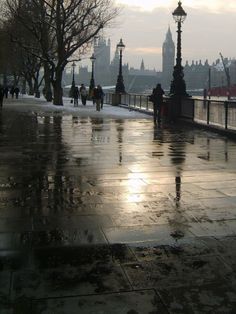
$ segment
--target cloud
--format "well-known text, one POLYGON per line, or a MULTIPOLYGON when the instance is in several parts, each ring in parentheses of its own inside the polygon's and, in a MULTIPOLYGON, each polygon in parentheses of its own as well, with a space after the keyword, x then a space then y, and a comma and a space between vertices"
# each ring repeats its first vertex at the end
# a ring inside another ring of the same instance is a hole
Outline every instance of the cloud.
POLYGON ((134 48, 129 48, 126 50, 130 53, 129 54, 135 53, 133 54, 146 55, 158 55, 162 53, 162 48, 160 47, 138 47, 134 48))

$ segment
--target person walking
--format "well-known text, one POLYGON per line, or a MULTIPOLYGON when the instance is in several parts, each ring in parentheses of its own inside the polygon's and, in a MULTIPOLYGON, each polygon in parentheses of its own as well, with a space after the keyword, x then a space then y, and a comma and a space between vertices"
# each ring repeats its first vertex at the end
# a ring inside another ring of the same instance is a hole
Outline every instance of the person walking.
POLYGON ((101 105, 101 109, 103 109, 104 99, 105 94, 102 89, 101 105))
POLYGON ((7 86, 5 86, 3 90, 5 98, 7 99, 8 98, 8 94, 9 90, 7 86))
POLYGON ((20 88, 16 87, 14 89, 15 96, 16 94, 16 99, 18 99, 20 90, 18 89, 20 88))
POLYGON ((14 86, 12 86, 10 90, 10 95, 11 93, 12 98, 14 98, 14 91, 15 93, 14 89, 15 91, 14 86))
POLYGON ((4 107, 3 106, 4 91, 4 90, 2 86, 0 86, 0 108, 4 107))
POLYGON ((73 97, 74 103, 74 107, 78 107, 79 92, 79 88, 76 86, 75 86, 73 94, 74 94, 73 97))
POLYGON ((154 88, 152 94, 150 98, 153 103, 153 114, 154 124, 158 123, 159 127, 161 122, 161 118, 163 107, 163 99, 164 91, 161 86, 162 85, 158 83, 156 86, 156 88, 154 88))
POLYGON ((93 94, 96 105, 96 110, 99 111, 100 111, 101 107, 101 103, 103 96, 104 93, 103 92, 101 85, 96 85, 98 86, 94 88, 93 94))
POLYGON ((84 84, 81 84, 80 90, 81 100, 81 101, 84 106, 86 105, 87 95, 87 90, 84 84))

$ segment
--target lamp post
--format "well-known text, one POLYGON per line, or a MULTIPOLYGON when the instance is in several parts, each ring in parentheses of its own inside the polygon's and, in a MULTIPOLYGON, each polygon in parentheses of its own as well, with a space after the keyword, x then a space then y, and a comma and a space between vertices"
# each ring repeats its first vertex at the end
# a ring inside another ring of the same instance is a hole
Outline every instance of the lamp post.
POLYGON ((176 8, 172 14, 174 19, 177 24, 177 49, 176 64, 174 67, 173 75, 173 79, 171 83, 170 92, 171 96, 189 96, 186 91, 186 85, 184 80, 184 76, 182 64, 181 49, 181 33, 182 33, 181 29, 181 25, 184 21, 185 20, 187 15, 185 11, 183 9, 181 5, 181 1, 178 2, 178 7, 176 8))
POLYGON ((122 54, 125 47, 124 43, 123 42, 121 38, 120 41, 117 45, 117 49, 119 52, 119 73, 117 78, 116 89, 116 93, 125 93, 125 88, 123 80, 122 71, 122 54))
POLYGON ((74 61, 72 64, 72 80, 70 92, 70 97, 72 97, 73 99, 75 87, 75 76, 74 78, 75 73, 75 69, 76 65, 74 61))
POLYGON ((94 64, 96 59, 94 55, 94 52, 91 57, 90 58, 90 59, 92 63, 92 67, 91 76, 89 90, 89 96, 92 97, 92 93, 95 86, 94 73, 94 64))

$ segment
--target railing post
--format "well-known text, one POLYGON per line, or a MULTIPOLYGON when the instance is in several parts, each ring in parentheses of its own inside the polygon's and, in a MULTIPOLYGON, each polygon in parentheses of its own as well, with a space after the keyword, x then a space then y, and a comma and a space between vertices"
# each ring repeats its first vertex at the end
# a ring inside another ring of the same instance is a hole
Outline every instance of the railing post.
POLYGON ((210 100, 208 100, 207 103, 207 124, 209 124, 210 120, 210 100))
POLYGON ((229 102, 227 101, 224 102, 225 110, 225 129, 228 129, 228 106, 229 102))
POLYGON ((148 110, 149 106, 148 107, 149 102, 149 98, 150 97, 146 96, 146 110, 148 110))
POLYGON ((140 94, 139 98, 140 96, 140 110, 141 108, 142 100, 142 96, 140 94))

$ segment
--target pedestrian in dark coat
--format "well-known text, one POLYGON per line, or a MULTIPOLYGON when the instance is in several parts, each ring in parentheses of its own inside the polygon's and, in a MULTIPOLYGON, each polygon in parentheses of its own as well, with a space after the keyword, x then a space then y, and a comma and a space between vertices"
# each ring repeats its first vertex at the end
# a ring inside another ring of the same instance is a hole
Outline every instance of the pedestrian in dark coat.
POLYGON ((8 94, 9 90, 7 86, 5 86, 3 91, 4 93, 5 98, 7 99, 8 98, 8 94))
POLYGON ((14 98, 14 86, 12 86, 10 90, 10 95, 11 93, 12 98, 14 98))
POLYGON ((4 106, 3 105, 4 91, 3 87, 1 85, 0 88, 0 107, 4 106))
POLYGON ((103 92, 101 85, 97 85, 97 87, 95 87, 93 91, 93 95, 96 105, 96 110, 99 111, 100 111, 101 107, 101 103, 103 98, 104 93, 103 92))
POLYGON ((84 84, 81 84, 80 90, 81 100, 81 101, 84 106, 86 105, 87 95, 87 93, 88 95, 87 90, 84 84))
POLYGON ((15 87, 14 92, 16 96, 16 98, 17 100, 19 95, 19 91, 20 91, 18 87, 15 87))
POLYGON ((74 88, 74 90, 73 95, 74 93, 73 97, 74 101, 74 107, 78 107, 79 92, 79 90, 77 86, 74 88))
POLYGON ((157 88, 154 88, 152 93, 151 98, 153 102, 153 112, 154 124, 158 123, 159 126, 161 122, 161 117, 163 106, 163 99, 164 91, 161 86, 161 84, 157 84, 156 87, 157 88))

